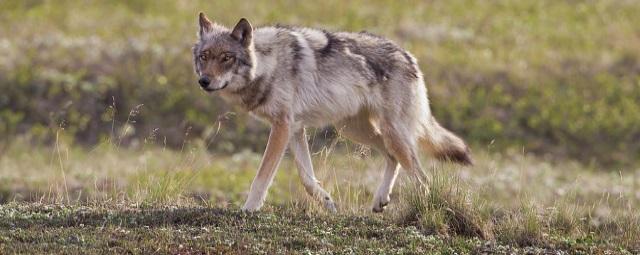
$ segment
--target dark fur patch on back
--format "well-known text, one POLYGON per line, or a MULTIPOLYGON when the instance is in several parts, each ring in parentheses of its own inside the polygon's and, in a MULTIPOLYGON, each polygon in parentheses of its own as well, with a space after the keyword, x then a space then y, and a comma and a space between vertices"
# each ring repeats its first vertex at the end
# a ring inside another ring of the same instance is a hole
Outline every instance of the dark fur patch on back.
POLYGON ((327 44, 322 48, 318 50, 317 51, 317 55, 321 57, 325 57, 329 55, 333 50, 339 48, 342 44, 340 40, 334 35, 330 32, 323 30, 324 35, 327 39, 327 44))
POLYGON ((303 49, 299 42, 297 37, 289 33, 299 31, 300 28, 293 26, 286 25, 280 24, 276 24, 275 26, 279 31, 277 32, 281 34, 285 33, 293 36, 289 46, 291 48, 292 60, 291 71, 294 76, 297 75, 300 70, 299 66, 301 61, 304 57, 303 49))
POLYGON ((408 73, 407 73, 409 77, 414 78, 418 78, 418 69, 417 64, 409 54, 407 51, 402 50, 402 53, 403 55, 410 65, 410 66, 407 70, 408 73))
POLYGON ((400 68, 406 73, 408 77, 417 78, 418 74, 417 66, 409 54, 394 43, 380 36, 362 30, 359 34, 364 37, 368 37, 368 40, 376 42, 372 44, 365 43, 324 30, 322 31, 327 39, 327 44, 323 47, 315 51, 316 58, 326 57, 335 52, 344 51, 347 47, 351 53, 362 56, 365 60, 367 69, 372 73, 375 79, 370 82, 370 85, 380 84, 389 79, 390 75, 396 68, 400 68), (409 64, 410 67, 404 68, 405 63, 398 63, 399 59, 393 56, 398 53, 401 53, 409 64))
POLYGON ((372 58, 367 56, 365 56, 367 64, 369 67, 374 73, 378 82, 380 83, 388 79, 388 70, 391 69, 392 65, 388 65, 388 63, 380 62, 379 62, 372 58))
POLYGON ((292 62, 291 72, 295 75, 297 75, 299 71, 299 67, 300 63, 303 58, 302 48, 298 41, 296 37, 294 37, 293 40, 290 45, 292 53, 292 57, 293 63, 292 62))
POLYGON ((360 48, 364 46, 359 45, 354 40, 348 40, 348 46, 350 51, 356 54, 363 56, 369 69, 374 73, 377 83, 382 83, 388 79, 390 74, 395 67, 395 63, 393 59, 389 58, 390 55, 399 50, 394 44, 390 43, 385 43, 369 50, 374 50, 379 52, 379 54, 365 54, 367 53, 360 48))

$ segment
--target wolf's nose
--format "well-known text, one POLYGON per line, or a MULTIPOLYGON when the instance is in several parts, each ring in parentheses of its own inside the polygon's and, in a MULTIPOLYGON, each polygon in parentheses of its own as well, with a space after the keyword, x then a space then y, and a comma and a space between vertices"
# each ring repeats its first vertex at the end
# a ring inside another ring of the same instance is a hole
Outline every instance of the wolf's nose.
POLYGON ((207 77, 204 77, 200 78, 198 82, 199 82, 199 83, 202 88, 206 88, 210 83, 210 79, 207 77))

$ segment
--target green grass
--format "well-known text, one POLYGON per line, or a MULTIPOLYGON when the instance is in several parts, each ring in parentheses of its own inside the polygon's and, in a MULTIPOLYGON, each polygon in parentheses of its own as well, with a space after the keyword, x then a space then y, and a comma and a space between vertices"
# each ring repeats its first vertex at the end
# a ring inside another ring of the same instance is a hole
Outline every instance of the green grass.
POLYGON ((351 250, 360 253, 459 253, 490 252, 506 253, 566 251, 570 253, 639 253, 640 216, 637 169, 617 173, 590 168, 578 163, 550 164, 535 156, 515 153, 491 154, 476 152, 476 166, 465 168, 425 160, 430 179, 427 186, 412 185, 403 171, 387 211, 381 214, 371 213, 370 202, 380 177, 381 159, 339 139, 339 146, 327 147, 314 155, 317 174, 323 186, 333 195, 338 207, 338 215, 329 215, 304 192, 292 162, 287 156, 278 172, 263 211, 257 214, 243 214, 237 210, 244 200, 261 155, 247 152, 231 155, 211 154, 197 144, 188 143, 182 153, 155 147, 135 151, 106 143, 89 151, 67 144, 63 138, 54 148, 12 145, 0 158, 0 214, 1 248, 7 252, 27 249, 34 253, 61 252, 148 252, 152 249, 171 253, 180 251, 226 253, 294 252, 341 253, 351 250))
POLYGON ((545 247, 523 247, 483 241, 479 239, 428 235, 413 226, 402 226, 391 223, 383 217, 344 215, 323 215, 306 213, 287 208, 268 208, 263 212, 252 214, 243 213, 235 209, 225 209, 197 206, 170 206, 140 207, 124 205, 110 205, 74 206, 13 203, 0 207, 0 248, 5 253, 63 253, 72 254, 177 253, 198 254, 202 253, 233 254, 311 253, 318 254, 354 253, 359 254, 381 253, 390 254, 461 254, 486 252, 497 253, 524 253, 563 252, 583 254, 603 253, 630 254, 629 251, 601 243, 596 240, 562 240, 545 247))

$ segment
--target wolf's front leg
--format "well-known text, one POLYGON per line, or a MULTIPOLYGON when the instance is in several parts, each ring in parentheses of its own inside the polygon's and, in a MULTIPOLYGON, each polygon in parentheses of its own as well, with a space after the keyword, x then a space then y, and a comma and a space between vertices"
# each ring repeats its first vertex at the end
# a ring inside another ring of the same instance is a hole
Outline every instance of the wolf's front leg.
POLYGON ((260 166, 251 186, 247 200, 242 209, 244 211, 258 211, 263 204, 267 194, 268 189, 271 184, 279 164, 287 146, 290 135, 290 122, 286 120, 273 122, 272 125, 268 141, 260 166))

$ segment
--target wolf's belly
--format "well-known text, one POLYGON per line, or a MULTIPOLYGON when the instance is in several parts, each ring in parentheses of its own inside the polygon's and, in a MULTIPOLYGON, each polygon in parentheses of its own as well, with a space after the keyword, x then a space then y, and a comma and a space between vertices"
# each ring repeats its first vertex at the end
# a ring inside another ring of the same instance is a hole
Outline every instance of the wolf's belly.
POLYGON ((308 94, 299 96, 296 100, 294 112, 296 121, 299 121, 306 126, 316 127, 320 127, 335 123, 345 118, 356 115, 364 106, 368 105, 369 97, 374 96, 366 91, 359 90, 356 86, 350 89, 339 89, 325 90, 319 93, 312 95, 308 94))
POLYGON ((350 116, 354 115, 359 111, 350 109, 323 108, 319 109, 315 109, 303 112, 295 116, 296 120, 300 122, 305 126, 312 127, 323 127, 337 122, 350 116))

